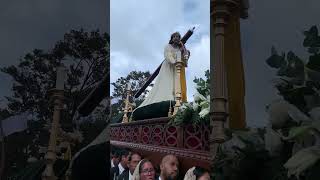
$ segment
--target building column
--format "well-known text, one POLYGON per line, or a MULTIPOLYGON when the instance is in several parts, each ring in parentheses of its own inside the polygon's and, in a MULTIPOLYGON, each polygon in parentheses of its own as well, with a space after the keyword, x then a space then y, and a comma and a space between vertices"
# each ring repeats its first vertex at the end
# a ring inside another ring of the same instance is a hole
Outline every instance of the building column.
POLYGON ((227 107, 228 103, 227 79, 226 75, 225 58, 225 51, 226 53, 225 44, 226 28, 228 24, 228 18, 234 10, 239 9, 240 5, 240 0, 211 0, 210 3, 210 52, 211 56, 210 61, 210 76, 211 82, 210 93, 210 121, 212 128, 209 140, 210 146, 210 151, 212 155, 212 159, 214 162, 218 148, 221 143, 225 142, 226 138, 224 131, 226 122, 228 117, 228 111, 227 107))

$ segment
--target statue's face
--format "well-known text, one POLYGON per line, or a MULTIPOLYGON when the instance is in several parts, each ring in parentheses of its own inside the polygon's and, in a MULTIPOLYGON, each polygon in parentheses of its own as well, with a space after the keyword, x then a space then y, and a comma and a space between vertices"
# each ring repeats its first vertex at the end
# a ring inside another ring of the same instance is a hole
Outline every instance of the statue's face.
POLYGON ((173 43, 177 45, 181 42, 180 41, 181 38, 179 34, 173 34, 172 39, 173 43))

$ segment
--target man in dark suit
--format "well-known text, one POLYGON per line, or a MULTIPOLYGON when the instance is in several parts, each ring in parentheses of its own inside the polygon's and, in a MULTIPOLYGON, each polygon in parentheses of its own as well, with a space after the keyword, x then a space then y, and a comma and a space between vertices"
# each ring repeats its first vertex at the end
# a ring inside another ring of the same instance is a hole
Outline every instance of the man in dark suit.
POLYGON ((110 153, 111 159, 110 161, 111 167, 112 168, 118 165, 120 160, 120 153, 118 149, 114 147, 112 147, 111 150, 111 155, 110 153))
POLYGON ((111 177, 110 179, 115 180, 117 180, 119 175, 123 173, 127 168, 128 170, 128 163, 129 163, 128 159, 130 154, 129 150, 125 149, 122 149, 120 152, 120 161, 118 165, 112 168, 111 169, 110 173, 111 177))
POLYGON ((119 180, 131 180, 135 169, 138 164, 142 158, 141 159, 141 155, 135 152, 133 153, 129 156, 129 166, 128 164, 129 169, 127 169, 121 174, 120 175, 118 179, 119 180))

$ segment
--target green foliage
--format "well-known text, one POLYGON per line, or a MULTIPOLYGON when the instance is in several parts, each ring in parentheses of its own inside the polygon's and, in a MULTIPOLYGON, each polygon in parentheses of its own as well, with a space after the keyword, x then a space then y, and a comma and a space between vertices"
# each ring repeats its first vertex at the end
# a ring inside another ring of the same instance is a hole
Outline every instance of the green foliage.
POLYGON ((315 54, 310 56, 309 61, 307 65, 307 67, 311 69, 319 72, 320 70, 320 54, 315 54))
POLYGON ((213 170, 213 175, 215 180, 229 180, 248 179, 271 180, 288 180, 284 167, 282 166, 284 162, 281 157, 270 157, 268 152, 264 148, 264 144, 258 141, 251 140, 245 137, 250 137, 253 135, 257 138, 262 135, 260 133, 264 131, 263 129, 258 129, 255 135, 246 131, 231 131, 230 133, 237 136, 241 142, 245 144, 245 146, 241 147, 234 145, 226 151, 225 147, 223 148, 224 145, 221 145, 217 153, 217 159, 214 163, 213 170), (233 155, 229 155, 231 151, 233 155))
MULTIPOLYGON (((71 130, 73 125, 72 122, 75 116, 76 110, 78 105, 95 86, 109 71, 109 35, 98 31, 86 32, 82 30, 72 30, 64 35, 63 39, 55 43, 50 50, 35 49, 20 58, 19 64, 1 68, 1 71, 12 77, 14 82, 12 87, 13 95, 6 98, 8 102, 7 112, 11 115, 15 115, 26 111, 37 114, 37 121, 30 121, 28 124, 28 131, 18 132, 19 136, 12 135, 8 137, 6 154, 7 158, 6 165, 9 167, 8 172, 14 172, 9 168, 13 167, 13 163, 22 164, 15 168, 20 168, 24 166, 30 153, 37 158, 43 157, 43 154, 39 154, 38 150, 40 146, 47 147, 49 135, 48 130, 43 127, 52 120, 52 107, 48 91, 55 87, 56 73, 57 67, 63 64, 67 69, 67 75, 65 83, 65 87, 67 99, 66 104, 66 110, 62 112, 62 119, 61 126, 66 130, 71 130), (18 150, 21 151, 24 149, 31 150, 31 152, 23 152, 17 153, 18 150), (19 139, 19 142, 15 141, 15 138, 19 139), (22 156, 16 156, 18 154, 22 156)), ((84 142, 88 142, 98 133, 102 126, 93 123, 95 130, 90 130, 83 129, 84 133, 84 142)), ((102 104, 96 118, 106 120, 105 116, 99 114, 103 114, 106 106, 102 104)))
POLYGON ((303 46, 306 47, 308 47, 308 52, 312 54, 318 54, 320 46, 320 37, 318 35, 318 30, 316 26, 312 26, 309 30, 310 31, 304 31, 305 38, 303 42, 303 46))
MULTIPOLYGON (((116 80, 116 81, 111 83, 111 84, 114 88, 114 90, 112 94, 112 98, 117 100, 117 102, 113 104, 112 105, 112 117, 117 115, 122 109, 124 106, 124 101, 126 98, 126 93, 127 85, 130 81, 132 94, 133 95, 140 90, 146 81, 151 75, 149 71, 144 72, 140 71, 132 71, 125 77, 121 77, 116 80)), ((136 103, 136 106, 140 105, 143 101, 148 90, 144 90, 146 91, 144 93, 140 95, 140 97, 134 100, 134 103, 136 103)), ((153 84, 149 85, 153 87, 153 84)), ((130 102, 133 102, 132 98, 130 102)))
POLYGON ((196 84, 197 93, 194 96, 194 102, 188 103, 184 103, 178 110, 176 114, 177 115, 172 116, 171 119, 170 124, 176 125, 189 124, 191 123, 195 125, 198 124, 204 123, 208 123, 210 122, 209 117, 210 103, 210 99, 208 98, 210 94, 210 74, 208 69, 206 72, 205 70, 205 75, 206 79, 199 78, 195 77, 194 81, 196 84))
POLYGON ((285 56, 283 53, 282 56, 278 55, 278 53, 275 48, 276 47, 272 47, 271 50, 271 56, 265 61, 269 64, 268 65, 274 68, 280 68, 286 66, 285 56))
MULTIPOLYGON (((253 144, 245 138, 238 138, 245 144, 245 148, 234 147, 234 152, 236 155, 231 158, 224 152, 220 151, 219 160, 217 165, 214 170, 216 172, 217 178, 215 179, 248 179, 295 180, 297 177, 287 177, 287 170, 283 166, 288 160, 292 156, 293 144, 296 141, 301 141, 312 127, 308 126, 299 126, 299 123, 295 123, 292 127, 288 127, 288 129, 281 129, 280 133, 287 134, 282 137, 282 148, 280 153, 275 156, 270 156, 268 152, 264 149, 263 144, 253 144)), ((304 47, 308 47, 308 52, 311 53, 309 60, 305 62, 292 52, 284 53, 279 54, 276 49, 272 47, 270 57, 266 59, 266 63, 271 67, 277 69, 277 78, 275 82, 275 86, 282 97, 291 104, 299 108, 302 112, 307 112, 312 108, 318 105, 318 93, 320 80, 315 76, 310 76, 311 68, 314 72, 316 76, 320 72, 318 57, 320 38, 319 38, 317 29, 314 25, 309 31, 305 31, 304 47)), ((311 173, 309 169, 303 179, 308 180, 318 176, 319 169, 315 170, 311 173)), ((265 134, 262 130, 259 134, 265 134)))
POLYGON ((52 50, 46 51, 38 49, 35 49, 20 59, 20 63, 16 66, 12 66, 1 68, 1 71, 9 75, 14 79, 12 90, 15 94, 11 97, 7 97, 9 110, 13 114, 21 112, 29 111, 37 113, 40 120, 46 120, 51 118, 51 107, 47 105, 49 104, 48 90, 54 88, 56 76, 56 67, 63 64, 67 67, 66 89, 71 100, 66 104, 71 110, 68 119, 72 119, 76 110, 76 108, 86 95, 102 78, 109 70, 107 65, 109 60, 108 39, 108 35, 99 33, 99 31, 93 31, 89 33, 82 30, 71 30, 70 32, 65 34, 63 40, 57 42, 52 50))
POLYGON ((180 109, 177 112, 175 116, 173 116, 170 122, 171 125, 173 125, 177 126, 183 124, 188 124, 193 119, 191 118, 199 119, 199 115, 196 113, 195 112, 190 104, 186 103, 184 103, 180 109))
POLYGON ((320 104, 320 97, 318 92, 320 88, 320 56, 319 52, 320 44, 320 36, 318 36, 318 31, 316 26, 312 26, 309 30, 304 32, 305 38, 303 43, 304 47, 308 48, 308 52, 311 54, 309 57, 308 61, 304 61, 290 51, 286 54, 282 53, 281 57, 273 46, 271 50, 271 55, 266 61, 269 66, 278 70, 277 73, 278 78, 275 85, 279 93, 285 100, 299 108, 301 111, 306 112, 310 110, 310 102, 306 101, 306 96, 312 97, 314 104, 320 104))
POLYGON ((210 94, 210 72, 211 71, 207 70, 206 69, 205 74, 206 79, 204 80, 203 78, 199 78, 195 77, 193 81, 195 83, 196 83, 197 88, 196 89, 198 92, 206 97, 207 96, 210 94))
MULTIPOLYGON (((266 59, 266 63, 272 68, 277 69, 277 78, 275 82, 275 86, 284 100, 297 107, 301 112, 285 112, 290 118, 291 126, 285 126, 274 134, 279 135, 281 146, 280 152, 271 155, 265 148, 267 142, 261 143, 250 141, 251 136, 240 136, 247 132, 232 132, 232 134, 237 136, 240 141, 246 145, 242 148, 235 143, 236 140, 233 135, 222 147, 230 141, 233 146, 225 149, 221 148, 218 152, 217 160, 214 162, 213 171, 215 180, 257 179, 262 180, 296 180, 298 177, 287 177, 288 170, 283 166, 286 162, 297 154, 297 150, 295 146, 297 143, 301 145, 300 149, 304 150, 309 147, 319 143, 319 126, 316 120, 309 117, 310 110, 320 106, 319 89, 320 91, 320 56, 319 52, 320 44, 317 27, 313 26, 309 30, 304 32, 305 38, 303 44, 307 49, 310 54, 309 58, 306 62, 290 51, 287 54, 283 53, 279 54, 276 49, 272 46, 270 57, 266 59), (302 122, 292 120, 309 119, 302 122), (310 142, 313 142, 309 145, 306 145, 310 142)), ((293 167, 292 171, 295 172, 301 170, 305 173, 300 175, 300 179, 307 180, 312 180, 319 179, 320 175, 320 161, 310 167, 306 167, 309 162, 295 162, 291 161, 290 167, 293 167)), ((262 137, 267 134, 264 130, 256 131, 262 137)), ((313 154, 313 160, 318 157, 318 152, 308 152, 313 154)), ((306 156, 312 156, 312 154, 306 154, 306 156)))

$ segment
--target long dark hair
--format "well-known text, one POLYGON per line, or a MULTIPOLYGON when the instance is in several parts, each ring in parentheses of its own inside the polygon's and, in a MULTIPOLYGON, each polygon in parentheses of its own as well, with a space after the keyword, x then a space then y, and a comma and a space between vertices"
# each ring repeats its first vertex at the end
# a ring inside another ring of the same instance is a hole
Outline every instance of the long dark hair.
POLYGON ((128 161, 131 161, 132 160, 132 156, 135 155, 141 156, 139 157, 142 158, 142 156, 137 152, 132 152, 128 159, 128 161))
POLYGON ((174 32, 176 33, 171 34, 171 38, 170 39, 169 44, 172 44, 174 42, 172 40, 174 35, 179 35, 181 40, 181 36, 179 32, 174 32))

